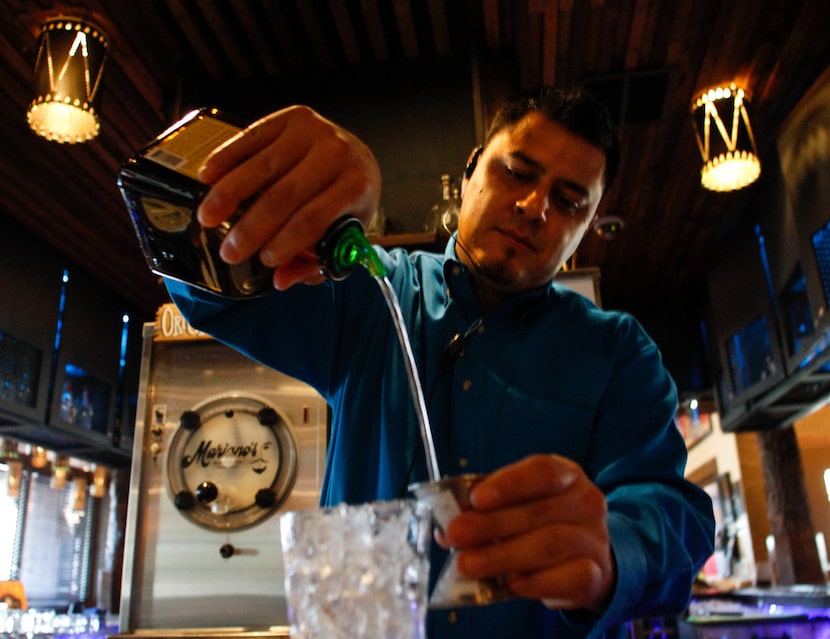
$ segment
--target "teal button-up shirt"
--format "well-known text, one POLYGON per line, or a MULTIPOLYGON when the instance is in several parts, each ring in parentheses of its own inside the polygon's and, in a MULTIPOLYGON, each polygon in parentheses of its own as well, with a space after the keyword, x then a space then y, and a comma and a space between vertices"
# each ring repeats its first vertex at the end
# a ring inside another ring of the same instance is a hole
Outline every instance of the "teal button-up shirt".
MULTIPOLYGON (((441 473, 488 472, 535 453, 557 453, 576 461, 607 496, 608 520, 618 577, 613 597, 603 616, 547 610, 540 602, 521 600, 485 607, 430 611, 428 636, 481 638, 621 636, 625 619, 681 613, 687 604, 692 580, 712 552, 714 524, 709 496, 683 479, 686 449, 673 421, 677 392, 654 343, 630 315, 601 310, 583 297, 554 283, 528 292, 483 315, 473 295, 469 270, 456 259, 453 239, 443 255, 378 249, 402 308, 425 395, 441 473), (458 334, 467 336, 450 354, 447 345, 458 334)), ((405 496, 408 484, 427 478, 425 457, 398 339, 378 284, 360 267, 344 281, 314 287, 299 286, 256 299, 232 302, 168 280, 169 292, 191 324, 257 360, 304 381, 319 391, 332 407, 332 422, 321 504, 354 503, 405 496)), ((443 564, 442 550, 434 548, 434 566, 443 564)))

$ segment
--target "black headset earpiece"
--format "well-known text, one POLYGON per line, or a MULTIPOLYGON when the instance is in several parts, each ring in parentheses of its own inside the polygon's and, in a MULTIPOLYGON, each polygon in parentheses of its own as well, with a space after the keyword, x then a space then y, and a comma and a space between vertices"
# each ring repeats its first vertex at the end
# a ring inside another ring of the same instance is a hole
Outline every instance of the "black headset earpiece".
POLYGON ((469 180, 476 166, 478 160, 483 150, 483 146, 479 146, 474 150, 473 154, 465 168, 464 173, 464 177, 469 180))

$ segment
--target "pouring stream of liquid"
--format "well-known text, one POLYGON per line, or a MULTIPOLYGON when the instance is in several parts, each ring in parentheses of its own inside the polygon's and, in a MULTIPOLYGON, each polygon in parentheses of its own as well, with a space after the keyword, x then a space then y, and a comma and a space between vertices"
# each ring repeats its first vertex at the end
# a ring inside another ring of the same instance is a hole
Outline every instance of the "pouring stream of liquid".
POLYGON ((386 276, 378 277, 374 277, 378 282, 390 312, 403 353, 406 370, 419 424, 421 437, 427 463, 427 472, 431 482, 437 481, 441 478, 425 400, 409 338, 405 327, 402 313, 398 299, 386 276))

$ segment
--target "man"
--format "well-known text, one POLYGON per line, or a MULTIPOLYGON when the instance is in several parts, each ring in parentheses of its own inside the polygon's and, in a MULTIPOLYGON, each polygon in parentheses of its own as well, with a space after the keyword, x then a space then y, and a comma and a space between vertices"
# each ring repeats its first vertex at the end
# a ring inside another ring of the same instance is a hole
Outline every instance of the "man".
MULTIPOLYGON (((551 283, 554 276, 576 248, 595 217, 602 194, 616 172, 617 145, 605 111, 583 91, 546 89, 508 105, 497 117, 482 148, 473 153, 465 173, 458 229, 443 255, 378 250, 401 304, 425 391, 441 472, 446 475, 474 472, 488 474, 472 491, 473 510, 456 517, 439 540, 458 549, 459 570, 471 577, 501 577, 517 599, 492 606, 431 611, 428 621, 430 637, 577 637, 622 634, 625 619, 683 612, 693 579, 712 550, 714 522, 708 496, 682 479, 686 450, 672 421, 678 396, 655 346, 631 316, 600 310, 580 296, 551 283)), ((255 358, 311 384, 330 402, 333 416, 322 504, 403 497, 409 484, 428 476, 397 340, 377 284, 360 268, 342 282, 316 286, 324 280, 309 252, 332 221, 348 213, 367 220, 380 201, 380 173, 371 152, 357 139, 305 107, 294 107, 262 119, 208 158, 200 177, 213 186, 198 210, 201 223, 215 226, 254 196, 222 246, 222 258, 233 263, 257 254, 274 272, 275 293, 255 300, 232 302, 168 281, 171 294, 191 323, 255 358)))

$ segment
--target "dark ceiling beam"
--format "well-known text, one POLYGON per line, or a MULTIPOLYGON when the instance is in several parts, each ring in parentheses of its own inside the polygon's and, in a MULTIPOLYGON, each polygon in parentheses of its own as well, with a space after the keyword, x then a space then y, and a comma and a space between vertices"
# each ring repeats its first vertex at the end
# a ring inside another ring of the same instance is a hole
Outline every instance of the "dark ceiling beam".
POLYGON ((243 51, 236 37, 237 32, 233 27, 228 15, 222 12, 220 5, 209 0, 197 0, 200 11, 205 20, 205 27, 211 32, 199 38, 200 42, 208 43, 208 37, 218 43, 218 48, 228 60, 235 76, 241 78, 247 78, 253 75, 254 69, 250 56, 243 51))
POLYGON ((379 0, 360 0, 360 4, 363 17, 369 37, 370 43, 374 58, 376 62, 387 62, 389 59, 389 51, 377 2, 379 0))
POLYGON ((498 0, 482 0, 482 5, 483 23, 485 43, 486 49, 493 52, 501 52, 502 48, 501 25, 498 0))
POLYGON ((274 41, 275 47, 284 61, 283 65, 289 73, 296 73, 302 71, 304 67, 303 58, 297 36, 289 26, 283 11, 281 3, 268 0, 260 0, 260 5, 267 18, 268 25, 276 37, 274 41))
POLYGON ((167 4, 176 22, 183 32, 189 44, 194 50, 198 56, 200 64, 210 78, 217 80, 223 78, 225 74, 224 66, 217 56, 218 48, 212 43, 195 23, 194 15, 181 0, 167 0, 167 4))
POLYGON ((274 53, 273 43, 269 41, 269 37, 274 37, 265 33, 263 21, 255 12, 253 4, 248 2, 241 2, 231 4, 243 28, 245 34, 248 38, 266 75, 277 75, 280 71, 280 65, 274 53))
POLYGON ((334 66, 334 57, 331 50, 319 19, 316 8, 306 0, 295 0, 295 5, 298 11, 304 27, 313 47, 319 65, 325 68, 334 66))
POLYGON ((539 63, 541 79, 541 83, 545 85, 556 85, 556 72, 559 24, 558 19, 558 0, 529 0, 528 13, 538 15, 541 21, 541 42, 539 48, 541 59, 539 63))
POLYGON ((447 19, 446 6, 444 0, 428 0, 427 4, 436 55, 443 58, 451 53, 451 44, 447 19))
POLYGON ((419 46, 410 3, 410 0, 393 0, 393 7, 398 33, 405 58, 409 60, 413 60, 418 58, 420 54, 419 46))
POLYGON ((346 0, 329 0, 329 5, 340 39, 341 45, 345 53, 347 62, 352 65, 357 65, 360 61, 360 53, 358 44, 351 15, 349 12, 346 0))

